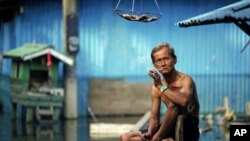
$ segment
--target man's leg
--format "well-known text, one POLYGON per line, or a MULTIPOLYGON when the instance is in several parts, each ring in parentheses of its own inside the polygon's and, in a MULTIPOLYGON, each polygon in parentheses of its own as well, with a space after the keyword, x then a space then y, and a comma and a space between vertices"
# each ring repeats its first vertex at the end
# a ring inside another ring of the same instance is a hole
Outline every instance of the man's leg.
POLYGON ((200 134, 199 131, 199 119, 198 117, 194 117, 188 116, 188 118, 187 116, 185 120, 184 118, 183 134, 183 140, 186 141, 198 141, 199 139, 200 134))
POLYGON ((120 137, 120 141, 142 141, 141 137, 142 135, 143 134, 139 131, 130 131, 132 132, 127 132, 121 135, 120 137))

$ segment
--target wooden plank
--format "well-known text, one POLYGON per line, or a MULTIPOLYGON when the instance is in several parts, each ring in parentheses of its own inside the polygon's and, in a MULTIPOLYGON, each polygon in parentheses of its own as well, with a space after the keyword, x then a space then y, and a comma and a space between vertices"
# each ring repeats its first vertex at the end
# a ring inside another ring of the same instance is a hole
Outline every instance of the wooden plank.
POLYGON ((54 107, 62 107, 63 105, 63 98, 62 96, 52 95, 42 95, 36 94, 32 95, 24 94, 15 94, 11 93, 11 99, 12 103, 15 103, 19 105, 26 106, 30 106, 35 107, 39 105, 39 106, 43 106, 52 105, 54 107))
POLYGON ((129 132, 132 127, 134 126, 133 124, 117 123, 91 123, 90 126, 90 138, 95 140, 98 139, 102 139, 107 138, 109 139, 114 138, 118 139, 121 134, 127 132, 129 132))

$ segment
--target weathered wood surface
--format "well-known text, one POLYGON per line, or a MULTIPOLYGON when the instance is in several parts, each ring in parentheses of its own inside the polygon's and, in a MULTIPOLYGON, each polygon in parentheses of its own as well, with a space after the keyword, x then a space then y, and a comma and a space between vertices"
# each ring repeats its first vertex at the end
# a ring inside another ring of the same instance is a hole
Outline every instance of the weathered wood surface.
POLYGON ((15 103, 24 106, 29 106, 33 107, 40 106, 47 106, 52 105, 54 107, 62 107, 63 105, 63 96, 54 95, 50 95, 35 93, 30 92, 24 93, 24 92, 20 94, 16 93, 11 93, 11 95, 10 95, 12 103, 15 103))
POLYGON ((17 106, 23 106, 27 108, 26 115, 26 122, 32 122, 33 120, 33 112, 37 113, 36 114, 36 117, 39 122, 42 120, 42 116, 50 114, 49 115, 53 118, 50 120, 56 120, 59 118, 60 112, 59 113, 61 107, 63 107, 63 101, 64 99, 62 95, 54 95, 42 93, 36 93, 28 91, 21 91, 20 93, 15 91, 12 91, 10 95, 11 100, 12 104, 12 118, 16 118, 16 114, 17 106), (37 110, 39 109, 43 108, 41 107, 49 107, 42 110, 37 110), (52 107, 52 111, 51 109, 52 107))

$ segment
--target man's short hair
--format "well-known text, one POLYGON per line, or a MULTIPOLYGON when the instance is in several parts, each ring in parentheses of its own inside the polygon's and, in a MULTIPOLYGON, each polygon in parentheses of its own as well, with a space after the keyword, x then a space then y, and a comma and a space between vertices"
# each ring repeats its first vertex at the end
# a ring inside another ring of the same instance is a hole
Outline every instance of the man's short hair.
POLYGON ((159 51, 165 47, 169 49, 170 51, 171 58, 172 56, 176 61, 176 57, 174 48, 171 47, 169 43, 165 42, 163 42, 159 44, 154 47, 151 52, 151 57, 153 64, 155 62, 154 57, 153 55, 155 55, 153 54, 159 51))

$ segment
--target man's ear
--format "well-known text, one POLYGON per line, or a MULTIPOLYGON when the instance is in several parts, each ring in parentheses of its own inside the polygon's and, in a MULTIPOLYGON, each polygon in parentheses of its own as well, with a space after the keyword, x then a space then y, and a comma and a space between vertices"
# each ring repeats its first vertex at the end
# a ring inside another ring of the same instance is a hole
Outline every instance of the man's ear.
POLYGON ((154 67, 156 68, 156 66, 154 62, 152 62, 154 67))
POLYGON ((177 56, 175 59, 175 65, 177 62, 177 56))

